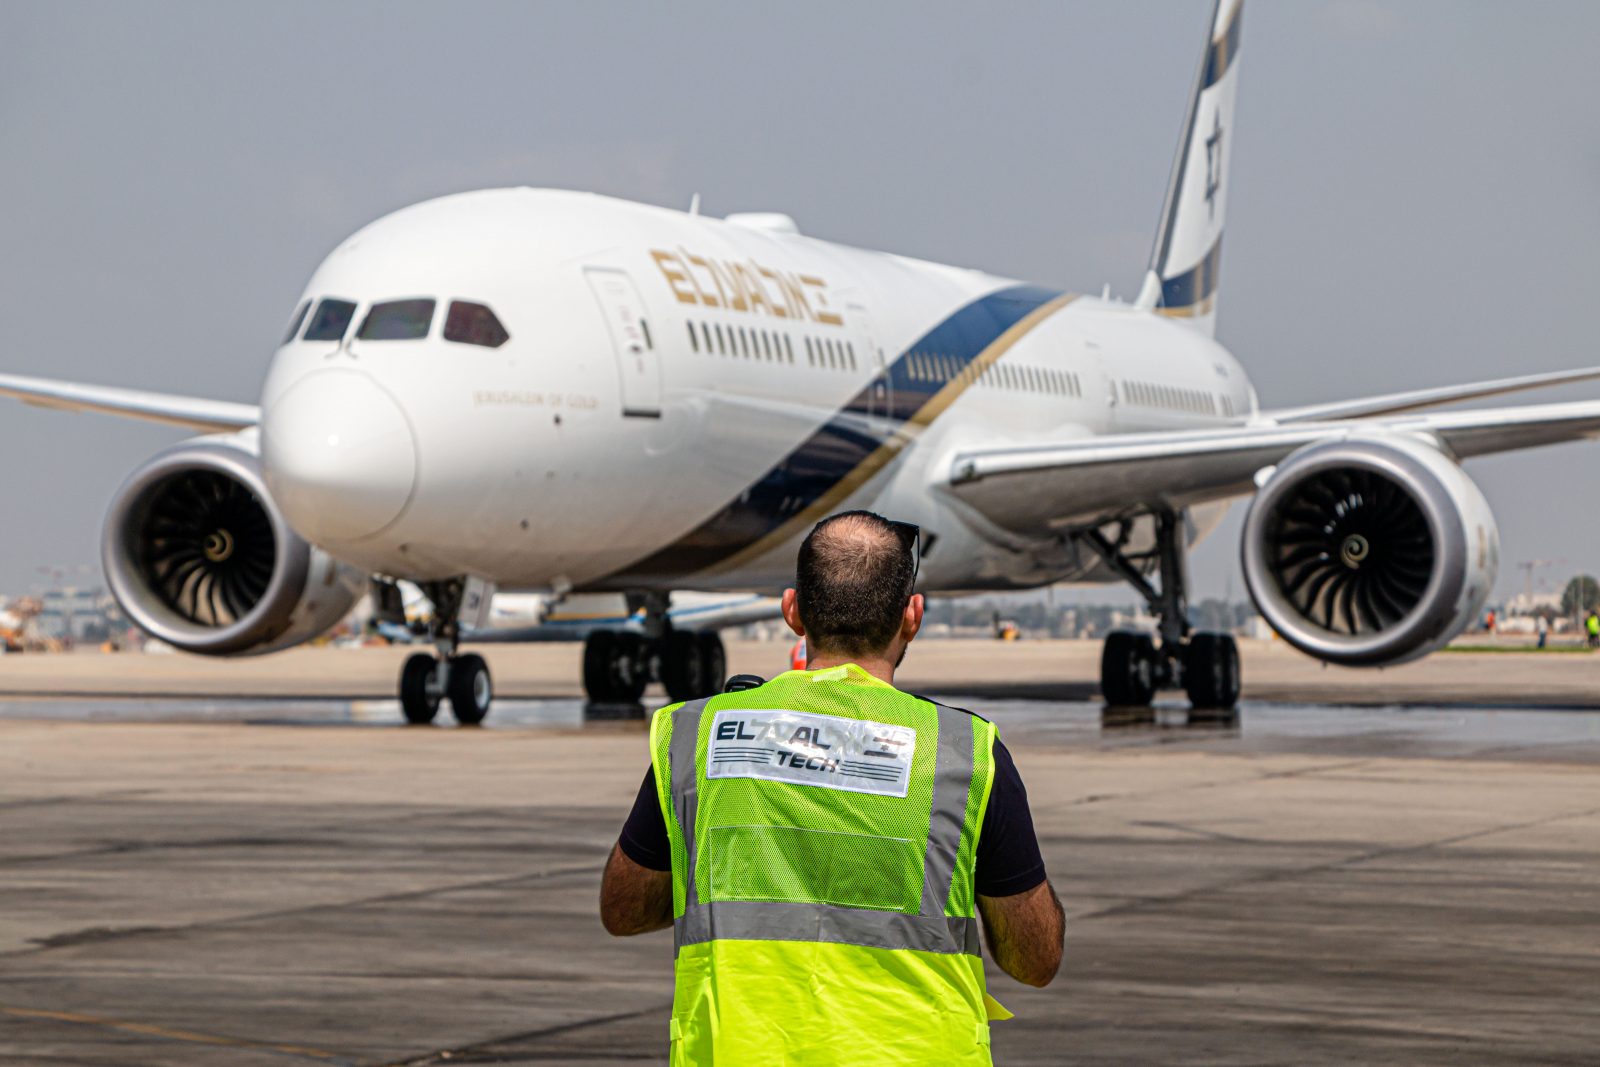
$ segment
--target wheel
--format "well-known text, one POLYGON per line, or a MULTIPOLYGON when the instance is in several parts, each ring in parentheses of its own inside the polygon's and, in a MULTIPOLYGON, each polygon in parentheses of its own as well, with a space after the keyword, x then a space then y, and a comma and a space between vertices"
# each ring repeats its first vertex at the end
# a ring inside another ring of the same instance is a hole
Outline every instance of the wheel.
POLYGON ((710 695, 713 683, 708 674, 708 664, 702 652, 698 634, 684 631, 670 631, 660 645, 660 678, 670 700, 674 702, 687 701, 710 695))
POLYGON ((587 695, 591 703, 630 703, 638 701, 648 681, 643 655, 643 645, 637 635, 607 631, 595 631, 586 639, 584 657, 584 682, 587 695))
POLYGON ((1101 682, 1102 696, 1109 705, 1117 707, 1138 707, 1150 705, 1155 692, 1157 656, 1153 640, 1147 634, 1119 631, 1108 635, 1103 648, 1101 668, 1101 682))
POLYGON ((724 644, 719 634, 712 632, 704 632, 697 635, 697 643, 706 681, 706 690, 702 695, 709 696, 721 692, 727 678, 727 662, 724 644))
POLYGON ((410 656, 403 665, 400 683, 400 699, 402 711, 408 723, 414 725, 427 725, 434 720, 440 701, 440 695, 433 685, 437 662, 433 656, 425 653, 417 653, 410 656))
POLYGON ((1184 679, 1186 692, 1194 708, 1205 710, 1226 710, 1234 708, 1238 701, 1241 685, 1240 659, 1236 642, 1231 635, 1223 633, 1199 633, 1192 636, 1186 649, 1184 679))
POLYGON ((633 703, 640 700, 649 681, 649 674, 644 654, 644 643, 638 635, 629 633, 616 634, 616 656, 613 669, 617 684, 617 700, 626 703, 633 703))
POLYGON ((595 631, 588 636, 585 643, 583 665, 583 675, 586 694, 591 702, 605 703, 620 699, 614 694, 615 684, 612 674, 612 666, 616 653, 616 635, 608 631, 595 631))
POLYGON ((492 681, 486 662, 478 654, 466 654, 451 658, 448 688, 453 717, 461 726, 475 726, 480 724, 488 713, 492 700, 492 681))

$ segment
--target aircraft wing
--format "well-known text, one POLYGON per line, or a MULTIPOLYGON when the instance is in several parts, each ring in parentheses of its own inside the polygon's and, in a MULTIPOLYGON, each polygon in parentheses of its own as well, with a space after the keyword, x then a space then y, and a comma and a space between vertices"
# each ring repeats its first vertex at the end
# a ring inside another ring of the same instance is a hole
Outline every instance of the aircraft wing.
POLYGON ((259 424, 260 412, 258 406, 112 387, 89 385, 64 381, 0 374, 0 396, 9 396, 35 406, 74 411, 91 411, 156 422, 200 431, 213 432, 245 429, 259 424))
POLYGON ((1408 391, 1352 400, 1332 402, 1264 412, 1265 417, 1281 424, 1367 417, 1399 413, 1523 391, 1590 381, 1600 379, 1600 366, 1408 391))
POLYGON ((1158 506, 1179 508, 1253 492, 1257 471, 1275 465, 1303 445, 1360 434, 1401 434, 1430 437, 1458 459, 1585 439, 1600 438, 1600 400, 1573 403, 1336 421, 1279 423, 1267 421, 1207 430, 1101 436, 1044 445, 965 449, 954 455, 944 490, 1002 528, 1025 534, 1048 535, 1063 529, 1095 524, 1121 513, 1158 506))

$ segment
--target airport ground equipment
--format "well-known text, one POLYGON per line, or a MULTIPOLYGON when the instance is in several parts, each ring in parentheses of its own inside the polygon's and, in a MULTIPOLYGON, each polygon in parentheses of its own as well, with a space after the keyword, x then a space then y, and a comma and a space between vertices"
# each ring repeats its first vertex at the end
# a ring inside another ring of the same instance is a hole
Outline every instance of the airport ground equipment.
POLYGON ((1243 4, 1222 0, 1213 8, 1144 282, 1135 300, 1072 294, 992 275, 814 240, 775 213, 711 217, 572 191, 522 188, 475 191, 417 204, 377 220, 337 247, 313 273, 273 356, 259 406, 0 374, 0 393, 38 405, 147 419, 204 434, 142 465, 114 500, 103 541, 108 583, 132 622, 188 652, 244 656, 286 647, 332 628, 373 576, 420 586, 435 603, 432 662, 408 666, 401 686, 408 717, 427 720, 447 699, 461 722, 481 721, 493 688, 481 660, 464 656, 454 593, 470 580, 557 598, 606 593, 628 603, 605 623, 546 621, 528 639, 585 638, 584 677, 592 699, 633 700, 656 678, 674 699, 715 690, 723 669, 718 630, 771 612, 770 597, 792 581, 797 546, 818 519, 858 506, 918 525, 924 534, 918 591, 933 595, 1029 589, 1059 583, 1130 583, 1160 620, 1156 636, 1116 635, 1106 644, 1102 682, 1108 700, 1139 706, 1163 688, 1182 688, 1200 710, 1229 705, 1239 692, 1238 650, 1226 635, 1188 632, 1183 553, 1218 526, 1230 502, 1255 494, 1241 548, 1250 591, 1265 618, 1290 643, 1325 661, 1370 666, 1404 661, 1439 647, 1471 620, 1494 582, 1500 547, 1492 514, 1460 463, 1492 453, 1600 438, 1600 401, 1439 411, 1441 405, 1600 378, 1592 366, 1280 409, 1262 408, 1244 366, 1216 338, 1222 241, 1228 208, 1243 4), (731 610, 697 615, 668 604, 686 589, 732 598, 731 610))

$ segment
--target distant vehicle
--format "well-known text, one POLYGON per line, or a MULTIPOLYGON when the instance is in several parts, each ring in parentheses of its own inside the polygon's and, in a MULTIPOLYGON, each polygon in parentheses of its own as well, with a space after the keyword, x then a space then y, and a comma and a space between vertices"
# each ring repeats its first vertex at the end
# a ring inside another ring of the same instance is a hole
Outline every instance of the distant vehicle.
POLYGON ((522 188, 449 195, 383 217, 339 245, 311 277, 272 360, 260 407, 31 378, 0 377, 0 391, 36 404, 101 411, 188 427, 204 435, 159 454, 132 474, 111 508, 102 552, 110 585, 128 617, 153 636, 187 651, 231 657, 284 649, 329 630, 372 582, 382 598, 403 579, 427 595, 432 645, 406 664, 399 691, 408 719, 426 723, 446 697, 461 722, 480 722, 492 696, 484 659, 458 651, 474 609, 496 590, 620 594, 627 616, 586 630, 585 683, 594 700, 636 700, 654 675, 676 700, 716 691, 723 648, 712 624, 690 632, 672 614, 677 589, 773 595, 790 579, 797 543, 820 517, 865 506, 922 527, 921 588, 929 592, 1024 589, 1060 582, 1129 582, 1160 620, 1158 636, 1114 632, 1103 647, 1101 688, 1113 704, 1146 705, 1159 688, 1183 686, 1195 706, 1231 707, 1239 692, 1238 652, 1231 635, 1188 630, 1184 550, 1217 526, 1230 500, 1255 493, 1243 534, 1244 573, 1260 613, 1289 643, 1328 662, 1380 666, 1428 654, 1477 619, 1499 567, 1498 529, 1483 495, 1458 464, 1474 456, 1600 436, 1600 402, 1426 414, 1437 405, 1600 377, 1595 368, 1263 411, 1242 365, 1214 339, 1238 77, 1241 2, 1221 0, 1213 10, 1143 288, 1133 302, 1065 293, 987 274, 808 238, 783 214, 704 216, 582 193, 522 188))

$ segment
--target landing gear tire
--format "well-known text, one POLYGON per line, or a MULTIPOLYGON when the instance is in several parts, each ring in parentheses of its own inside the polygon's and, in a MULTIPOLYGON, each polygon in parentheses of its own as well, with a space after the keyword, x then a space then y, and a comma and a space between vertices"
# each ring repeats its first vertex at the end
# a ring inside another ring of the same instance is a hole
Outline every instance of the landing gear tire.
POLYGON ((1118 631, 1108 636, 1103 648, 1101 667, 1101 686, 1103 699, 1112 707, 1144 707, 1150 704, 1156 691, 1158 679, 1158 656, 1153 640, 1147 634, 1118 631))
POLYGON ((648 681, 641 640, 635 634, 595 631, 586 640, 584 654, 584 684, 589 700, 595 703, 636 703, 642 695, 648 681))
POLYGON ((1184 681, 1187 694, 1194 710, 1204 713, 1231 713, 1237 704, 1241 686, 1240 660, 1236 641, 1231 635, 1220 633, 1197 633, 1192 636, 1184 652, 1184 681))
POLYGON ((453 716, 458 724, 464 726, 479 726, 489 711, 493 694, 491 677, 485 660, 477 654, 466 654, 451 658, 450 663, 448 693, 453 716))
POLYGON ((719 692, 725 679, 726 659, 722 641, 716 633, 700 633, 669 631, 659 646, 659 676, 670 700, 678 702, 702 698, 719 692))
POLYGON ((717 633, 700 633, 697 640, 701 660, 704 665, 709 688, 704 695, 712 695, 721 692, 727 679, 727 661, 724 643, 717 633))
POLYGON ((417 653, 409 657, 403 665, 400 684, 400 700, 403 713, 409 725, 427 725, 433 722, 439 707, 440 695, 433 683, 438 663, 433 656, 425 653, 417 653))

